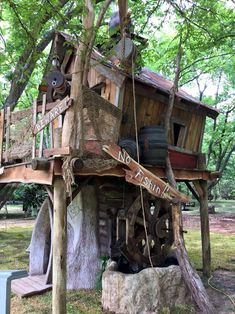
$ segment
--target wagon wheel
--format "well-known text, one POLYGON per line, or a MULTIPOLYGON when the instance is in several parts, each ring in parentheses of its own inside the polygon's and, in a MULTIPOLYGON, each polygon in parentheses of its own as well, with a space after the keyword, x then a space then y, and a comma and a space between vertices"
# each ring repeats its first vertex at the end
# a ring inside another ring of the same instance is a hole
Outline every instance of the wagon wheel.
POLYGON ((169 212, 169 205, 166 201, 158 199, 154 199, 149 194, 145 194, 144 197, 145 220, 148 237, 148 245, 147 245, 145 229, 140 196, 136 198, 136 199, 128 210, 126 216, 128 219, 128 236, 126 245, 123 247, 122 252, 125 257, 130 261, 137 263, 139 267, 147 267, 151 265, 149 258, 148 247, 149 246, 151 261, 154 266, 158 266, 162 265, 166 257, 173 242, 170 213, 169 212))

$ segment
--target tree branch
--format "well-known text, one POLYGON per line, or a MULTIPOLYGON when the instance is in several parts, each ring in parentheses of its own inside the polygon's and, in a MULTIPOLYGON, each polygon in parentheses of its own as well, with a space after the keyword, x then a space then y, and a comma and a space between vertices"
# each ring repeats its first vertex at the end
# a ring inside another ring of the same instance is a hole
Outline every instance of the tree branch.
POLYGON ((100 27, 105 14, 112 1, 113 0, 106 0, 101 9, 100 12, 99 16, 98 16, 95 28, 92 31, 91 37, 89 41, 88 48, 85 61, 84 69, 84 73, 83 84, 85 85, 87 82, 88 70, 89 72, 90 59, 95 40, 97 33, 97 32, 100 27))
POLYGON ((228 53, 223 53, 216 55, 214 55, 206 57, 199 58, 197 59, 193 62, 185 67, 181 69, 181 72, 183 72, 187 69, 191 68, 193 66, 197 63, 201 61, 210 60, 214 58, 222 57, 225 56, 229 55, 233 55, 235 54, 234 52, 230 52, 228 53))
MULTIPOLYGON (((11 82, 11 85, 9 93, 4 103, 4 108, 10 106, 11 110, 15 110, 14 109, 26 86, 38 60, 42 51, 46 48, 53 38, 57 29, 64 25, 63 21, 59 21, 54 27, 54 28, 46 33, 36 46, 31 49, 27 44, 17 63, 13 74, 13 78, 11 82)), ((76 13, 76 8, 66 13, 68 20, 76 13)))

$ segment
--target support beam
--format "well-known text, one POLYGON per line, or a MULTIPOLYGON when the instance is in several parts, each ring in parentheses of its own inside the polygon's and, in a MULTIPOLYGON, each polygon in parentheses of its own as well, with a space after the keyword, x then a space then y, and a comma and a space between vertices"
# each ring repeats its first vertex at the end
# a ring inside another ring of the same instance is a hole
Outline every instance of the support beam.
POLYGON ((52 303, 52 314, 66 314, 66 267, 67 245, 67 221, 66 198, 66 192, 65 184, 62 177, 55 177, 54 184, 54 219, 53 242, 53 280, 52 303))
POLYGON ((195 190, 194 189, 191 185, 190 182, 186 181, 185 182, 185 183, 188 188, 193 195, 197 200, 198 201, 199 201, 199 197, 195 190))
POLYGON ((203 272, 204 276, 209 277, 211 272, 211 257, 210 238, 209 223, 208 202, 208 196, 207 181, 203 180, 199 180, 194 182, 193 182, 199 196, 200 211, 201 231, 202 253, 203 272))
POLYGON ((31 165, 33 170, 37 170, 48 171, 50 168, 50 161, 48 159, 44 158, 34 158, 33 160, 32 158, 31 165))

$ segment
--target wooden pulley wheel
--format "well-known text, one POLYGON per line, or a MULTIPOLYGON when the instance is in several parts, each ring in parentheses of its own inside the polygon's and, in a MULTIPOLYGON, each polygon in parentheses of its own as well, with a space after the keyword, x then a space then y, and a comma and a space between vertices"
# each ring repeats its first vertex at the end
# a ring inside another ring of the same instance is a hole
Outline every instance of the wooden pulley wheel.
POLYGON ((135 46, 133 42, 130 38, 125 37, 120 40, 115 48, 115 53, 117 57, 121 62, 125 62, 129 60, 131 56, 135 53, 135 46))
POLYGON ((167 220, 169 220, 169 215, 167 212, 167 207, 163 206, 162 200, 158 199, 153 199, 147 192, 144 196, 144 217, 141 202, 141 198, 139 195, 126 212, 125 217, 129 227, 126 228, 127 238, 125 245, 122 249, 123 255, 131 262, 136 262, 140 268, 150 267, 151 263, 155 266, 161 266, 164 261, 172 243, 171 230, 167 224, 167 220), (145 226, 147 230, 147 240, 146 237, 145 226))
POLYGON ((167 220, 169 219, 169 215, 168 214, 164 214, 164 215, 160 217, 156 223, 155 228, 155 232, 157 237, 163 239, 161 238, 166 238, 168 235, 169 228, 168 230, 167 225, 167 220))
POLYGON ((65 83, 65 79, 63 74, 59 71, 52 71, 52 73, 51 71, 47 77, 47 82, 50 87, 55 88, 59 88, 65 83))

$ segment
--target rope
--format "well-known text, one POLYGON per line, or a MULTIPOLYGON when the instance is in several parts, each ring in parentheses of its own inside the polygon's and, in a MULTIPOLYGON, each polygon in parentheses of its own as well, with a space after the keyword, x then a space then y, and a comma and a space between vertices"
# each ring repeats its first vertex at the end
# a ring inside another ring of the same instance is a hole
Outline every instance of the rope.
POLYGON ((210 278, 208 280, 208 285, 213 289, 218 292, 222 293, 223 294, 227 297, 234 307, 235 310, 235 302, 230 295, 219 289, 213 286, 210 282, 213 277, 214 276, 210 276, 210 278))
MULTIPOLYGON (((135 133, 136 146, 137 158, 137 162, 140 163, 140 156, 138 142, 138 129, 137 118, 136 103, 135 86, 135 82, 134 63, 134 56, 132 53, 132 79, 133 99, 133 105, 134 103, 133 110, 134 119, 135 133)), ((142 213, 143 217, 145 234, 147 247, 147 251, 150 264, 152 268, 154 267, 151 259, 150 250, 149 239, 147 229, 145 212, 143 194, 143 189, 141 185, 140 187, 140 191, 141 203, 142 213)))

